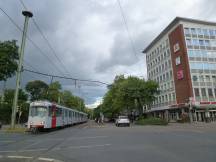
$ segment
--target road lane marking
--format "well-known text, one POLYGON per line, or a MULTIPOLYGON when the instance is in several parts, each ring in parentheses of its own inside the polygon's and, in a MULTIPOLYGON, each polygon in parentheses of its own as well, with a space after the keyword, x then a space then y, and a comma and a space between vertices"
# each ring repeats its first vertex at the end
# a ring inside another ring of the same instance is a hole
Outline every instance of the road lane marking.
POLYGON ((40 157, 39 159, 38 157, 38 160, 45 161, 54 161, 54 159, 48 158, 44 158, 40 157))
POLYGON ((68 149, 85 149, 99 147, 104 147, 112 145, 110 144, 102 144, 100 145, 90 145, 76 146, 63 147, 59 147, 52 149, 55 150, 68 149))
POLYGON ((33 157, 20 156, 6 156, 9 158, 24 159, 32 159, 33 157))
POLYGON ((32 149, 20 150, 16 152, 29 152, 40 151, 44 151, 49 149, 47 148, 41 148, 37 149, 32 149))
POLYGON ((48 158, 39 157, 38 160, 43 161, 47 161, 58 162, 62 162, 62 161, 54 159, 48 158))

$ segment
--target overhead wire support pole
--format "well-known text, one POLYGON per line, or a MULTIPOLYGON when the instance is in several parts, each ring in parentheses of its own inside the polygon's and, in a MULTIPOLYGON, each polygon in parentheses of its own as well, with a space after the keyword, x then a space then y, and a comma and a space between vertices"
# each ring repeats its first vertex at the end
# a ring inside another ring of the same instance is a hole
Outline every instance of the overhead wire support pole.
POLYGON ((20 81, 22 69, 23 60, 24 56, 24 51, 25 45, 27 34, 27 30, 29 18, 30 18, 34 15, 31 12, 27 11, 23 11, 22 13, 25 17, 24 27, 23 31, 22 38, 21 46, 19 52, 19 60, 17 72, 16 77, 16 87, 14 97, 12 109, 11 122, 11 128, 14 129, 15 127, 15 123, 16 113, 18 97, 19 93, 20 81))

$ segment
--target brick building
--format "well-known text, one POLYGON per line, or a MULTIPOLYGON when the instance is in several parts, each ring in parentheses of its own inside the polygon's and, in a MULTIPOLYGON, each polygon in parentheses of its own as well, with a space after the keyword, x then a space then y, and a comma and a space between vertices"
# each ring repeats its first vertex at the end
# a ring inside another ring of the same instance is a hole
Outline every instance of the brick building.
POLYGON ((168 118, 170 120, 178 120, 183 113, 188 114, 191 112, 191 118, 195 121, 203 121, 207 119, 214 120, 216 119, 216 23, 179 17, 176 17, 143 51, 146 55, 148 79, 153 80, 159 83, 160 94, 156 98, 155 102, 145 112, 164 118, 168 118))

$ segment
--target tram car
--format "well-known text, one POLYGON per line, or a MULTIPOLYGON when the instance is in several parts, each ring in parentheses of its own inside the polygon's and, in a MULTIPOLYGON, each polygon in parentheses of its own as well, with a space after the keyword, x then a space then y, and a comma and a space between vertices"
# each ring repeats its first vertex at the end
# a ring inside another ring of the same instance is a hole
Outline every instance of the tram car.
POLYGON ((47 101, 35 101, 30 104, 29 114, 28 119, 28 126, 27 126, 30 131, 34 132, 45 129, 53 129, 55 128, 68 126, 81 123, 87 122, 87 114, 73 109, 58 105, 58 104, 47 101))

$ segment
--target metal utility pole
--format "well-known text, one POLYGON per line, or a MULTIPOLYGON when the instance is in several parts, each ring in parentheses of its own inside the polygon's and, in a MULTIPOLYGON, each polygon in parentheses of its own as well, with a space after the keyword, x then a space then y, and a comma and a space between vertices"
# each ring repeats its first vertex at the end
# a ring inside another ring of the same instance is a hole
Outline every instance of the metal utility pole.
POLYGON ((15 127, 15 122, 16 114, 17 104, 19 92, 20 82, 22 67, 24 55, 24 51, 26 39, 27 33, 28 22, 29 18, 30 18, 34 15, 29 11, 23 11, 22 13, 25 17, 24 27, 23 31, 22 38, 21 46, 19 52, 19 60, 18 67, 16 75, 16 87, 14 97, 12 109, 11 122, 11 128, 14 129, 15 127))

